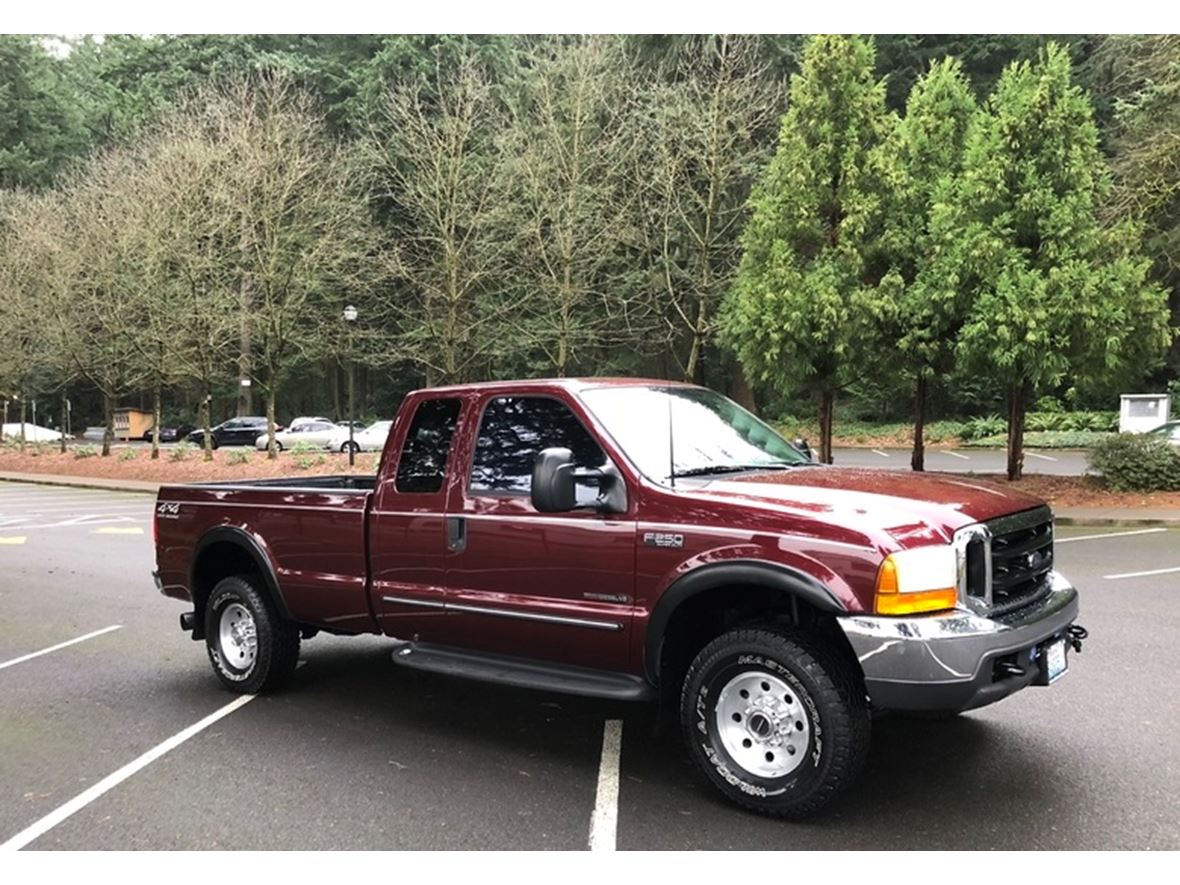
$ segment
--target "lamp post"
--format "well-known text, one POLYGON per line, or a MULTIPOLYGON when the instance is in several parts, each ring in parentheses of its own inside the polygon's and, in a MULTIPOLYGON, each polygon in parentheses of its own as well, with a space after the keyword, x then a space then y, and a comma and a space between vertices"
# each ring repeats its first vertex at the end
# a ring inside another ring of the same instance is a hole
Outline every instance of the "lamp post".
POLYGON ((354 466, 356 446, 354 440, 355 427, 354 400, 354 373, 352 332, 354 323, 359 315, 355 306, 349 305, 344 308, 343 315, 347 331, 348 384, 349 436, 348 456, 350 469, 354 466))

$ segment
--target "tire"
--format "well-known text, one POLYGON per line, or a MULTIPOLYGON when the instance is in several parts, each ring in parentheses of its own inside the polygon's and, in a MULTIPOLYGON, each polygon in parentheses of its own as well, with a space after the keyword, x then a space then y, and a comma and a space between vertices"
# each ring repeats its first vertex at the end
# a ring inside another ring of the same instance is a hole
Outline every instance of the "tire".
POLYGON ((276 439, 275 444, 276 452, 280 453, 284 450, 281 442, 276 439))
POLYGON ((205 628, 207 652, 214 671, 225 688, 248 695, 278 688, 291 677, 298 661, 300 648, 300 630, 298 626, 279 617, 272 604, 248 578, 242 576, 226 577, 218 582, 211 593, 205 609, 205 628))
POLYGON ((871 730, 869 708, 862 680, 854 665, 800 633, 740 628, 722 635, 701 649, 684 679, 681 696, 681 724, 688 751, 709 780, 731 801, 747 809, 770 816, 797 819, 812 814, 833 799, 857 777, 867 755, 871 730))
POLYGON ((346 442, 340 447, 340 452, 348 455, 350 448, 356 453, 360 453, 361 451, 359 444, 346 442))

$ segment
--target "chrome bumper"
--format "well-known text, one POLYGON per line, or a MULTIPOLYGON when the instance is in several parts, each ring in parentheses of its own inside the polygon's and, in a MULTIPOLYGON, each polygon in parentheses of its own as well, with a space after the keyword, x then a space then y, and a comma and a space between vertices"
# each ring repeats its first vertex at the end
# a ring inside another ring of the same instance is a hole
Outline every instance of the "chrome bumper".
POLYGON ((899 618, 870 615, 850 615, 837 618, 862 668, 870 700, 879 708, 916 710, 965 710, 992 703, 1036 681, 1039 671, 1036 648, 1045 641, 1064 634, 1078 615, 1078 591, 1062 576, 1054 571, 1050 594, 1035 604, 993 620, 962 609, 939 615, 899 618), (994 665, 1002 660, 1011 665, 1006 673, 998 674, 994 665))

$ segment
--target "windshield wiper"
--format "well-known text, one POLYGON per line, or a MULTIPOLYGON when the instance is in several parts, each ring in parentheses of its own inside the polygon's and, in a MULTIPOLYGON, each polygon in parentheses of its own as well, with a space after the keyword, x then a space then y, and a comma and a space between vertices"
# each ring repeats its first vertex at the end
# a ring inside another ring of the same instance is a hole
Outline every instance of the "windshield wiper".
POLYGON ((741 465, 729 464, 721 464, 698 467, 677 471, 672 475, 675 478, 713 475, 762 470, 780 470, 792 468, 799 465, 786 462, 772 462, 764 464, 745 464, 741 465))

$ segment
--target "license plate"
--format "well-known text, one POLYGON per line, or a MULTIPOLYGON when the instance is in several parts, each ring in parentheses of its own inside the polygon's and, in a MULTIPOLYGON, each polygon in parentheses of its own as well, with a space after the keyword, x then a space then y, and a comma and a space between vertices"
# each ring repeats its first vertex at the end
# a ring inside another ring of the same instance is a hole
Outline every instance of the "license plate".
POLYGON ((1068 668, 1066 649, 1066 643, 1064 638, 1053 642, 1044 649, 1049 684, 1053 682, 1067 672, 1068 668))

